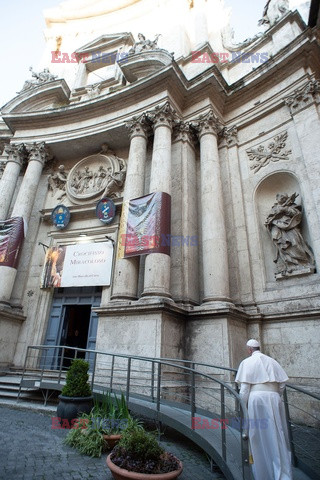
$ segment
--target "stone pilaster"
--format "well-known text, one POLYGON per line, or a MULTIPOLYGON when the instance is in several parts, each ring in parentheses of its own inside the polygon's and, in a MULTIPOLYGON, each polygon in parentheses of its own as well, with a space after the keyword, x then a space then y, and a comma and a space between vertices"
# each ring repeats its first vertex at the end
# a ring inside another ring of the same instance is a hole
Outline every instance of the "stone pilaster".
POLYGON ((21 168, 22 165, 26 157, 26 152, 23 144, 10 144, 5 147, 1 161, 5 165, 0 183, 0 220, 6 220, 12 200, 21 168))
POLYGON ((207 114, 201 115, 195 124, 198 130, 198 134, 200 143, 201 213, 202 251, 203 287, 204 291, 203 298, 203 302, 225 301, 229 301, 229 285, 228 262, 227 243, 226 239, 225 216, 219 158, 217 141, 217 137, 220 126, 218 120, 211 109, 207 114))
MULTIPOLYGON (((125 123, 130 133, 130 145, 125 186, 123 198, 124 202, 134 198, 141 197, 144 193, 145 169, 147 147, 147 143, 149 128, 149 121, 144 113, 139 117, 133 117, 132 121, 125 123)), ((114 272, 112 300, 123 299, 137 299, 139 264, 139 257, 129 258, 117 259, 114 272)))
POLYGON ((248 237, 246 225, 242 184, 239 161, 238 146, 238 131, 235 125, 230 127, 224 127, 219 133, 220 140, 219 147, 223 158, 225 158, 227 163, 228 180, 230 194, 232 201, 232 220, 233 226, 231 235, 234 235, 233 241, 236 253, 233 264, 229 265, 229 270, 237 286, 237 292, 239 295, 242 303, 247 305, 251 310, 253 307, 253 288, 251 275, 248 273, 251 269, 248 245, 248 237))
MULTIPOLYGON (((148 116, 153 125, 154 133, 154 141, 151 170, 150 187, 150 193, 155 192, 165 192, 171 195, 171 142, 172 128, 175 112, 168 101, 164 105, 156 107, 154 111, 149 113, 148 116)), ((143 296, 155 296, 170 297, 170 256, 160 253, 154 253, 146 256, 144 286, 143 296)))
POLYGON ((172 153, 172 190, 174 194, 172 198, 171 215, 171 232, 172 236, 171 249, 171 284, 170 291, 175 302, 183 304, 195 304, 199 303, 199 287, 198 248, 199 244, 198 231, 198 217, 194 214, 197 209, 197 186, 196 163, 196 153, 195 146, 198 142, 195 130, 189 122, 179 122, 174 128, 173 132, 172 153))

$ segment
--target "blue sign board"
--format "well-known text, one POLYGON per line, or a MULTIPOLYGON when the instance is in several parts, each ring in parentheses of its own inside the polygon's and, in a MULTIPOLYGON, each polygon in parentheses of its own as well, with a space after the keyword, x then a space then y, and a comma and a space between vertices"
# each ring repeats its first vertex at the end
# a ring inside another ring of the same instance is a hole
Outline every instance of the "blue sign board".
POLYGON ((51 214, 52 221, 56 228, 60 229, 64 229, 68 224, 70 220, 70 212, 68 208, 66 206, 62 205, 57 205, 54 209, 51 214))
POLYGON ((111 199, 107 198, 102 198, 98 203, 96 209, 96 215, 100 221, 106 224, 108 224, 112 222, 115 216, 116 211, 116 207, 114 203, 111 199))

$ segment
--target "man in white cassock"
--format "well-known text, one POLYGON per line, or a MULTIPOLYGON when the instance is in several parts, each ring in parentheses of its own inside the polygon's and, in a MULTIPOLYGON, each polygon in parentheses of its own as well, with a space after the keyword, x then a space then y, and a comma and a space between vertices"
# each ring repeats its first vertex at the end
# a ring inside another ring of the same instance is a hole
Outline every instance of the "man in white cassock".
POLYGON ((252 339, 247 342, 248 351, 251 356, 241 362, 236 377, 236 382, 241 384, 240 397, 248 404, 249 426, 249 439, 253 462, 252 468, 255 480, 292 480, 291 455, 284 406, 281 398, 288 378, 285 372, 276 360, 260 352, 260 343, 256 340, 252 339))

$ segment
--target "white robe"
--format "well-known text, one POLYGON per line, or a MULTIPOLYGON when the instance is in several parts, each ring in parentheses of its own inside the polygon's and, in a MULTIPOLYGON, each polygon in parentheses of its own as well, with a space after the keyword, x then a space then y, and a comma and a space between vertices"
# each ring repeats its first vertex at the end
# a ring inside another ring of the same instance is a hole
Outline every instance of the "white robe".
POLYGON ((249 427, 249 438, 253 462, 252 469, 255 480, 292 480, 291 454, 288 436, 284 405, 281 398, 281 394, 288 378, 281 366, 273 359, 263 354, 259 351, 254 351, 252 355, 241 363, 236 377, 236 382, 241 383, 240 395, 243 400, 248 403, 249 427), (272 391, 250 391, 253 384, 270 384, 279 386, 279 393, 272 391))

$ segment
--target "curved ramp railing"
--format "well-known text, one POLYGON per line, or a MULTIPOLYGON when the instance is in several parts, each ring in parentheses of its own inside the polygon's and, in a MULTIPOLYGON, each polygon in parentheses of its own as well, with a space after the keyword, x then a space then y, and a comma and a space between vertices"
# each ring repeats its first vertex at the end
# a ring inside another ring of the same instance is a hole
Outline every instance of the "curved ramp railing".
POLYGON ((287 384, 284 396, 291 448, 293 455, 293 465, 301 469, 314 480, 320 480, 320 396, 297 385, 287 384))
MULTIPOLYGON (((221 469, 227 479, 246 480, 251 479, 249 461, 248 430, 248 415, 246 407, 240 399, 234 381, 236 369, 180 359, 142 357, 60 346, 28 346, 19 393, 22 387, 36 386, 45 391, 57 389, 61 390, 65 380, 66 371, 74 357, 86 358, 90 365, 90 379, 92 390, 97 394, 107 390, 124 394, 132 410, 173 427, 202 447, 221 469)), ((296 385, 288 384, 284 396, 290 439, 293 455, 293 465, 301 469, 314 480, 320 479, 320 396, 296 385)))
POLYGON ((248 480, 252 478, 249 465, 248 426, 248 416, 247 409, 236 390, 232 387, 230 377, 232 370, 204 364, 200 367, 206 370, 201 372, 194 367, 196 363, 174 359, 161 359, 109 353, 62 346, 28 346, 21 383, 21 387, 32 384, 42 389, 61 389, 65 381, 65 373, 73 357, 85 357, 90 363, 90 379, 92 390, 97 394, 107 390, 119 394, 124 393, 131 410, 162 423, 169 425, 188 437, 201 447, 221 469, 227 479, 234 480, 248 480), (221 378, 211 375, 216 369, 221 378))

